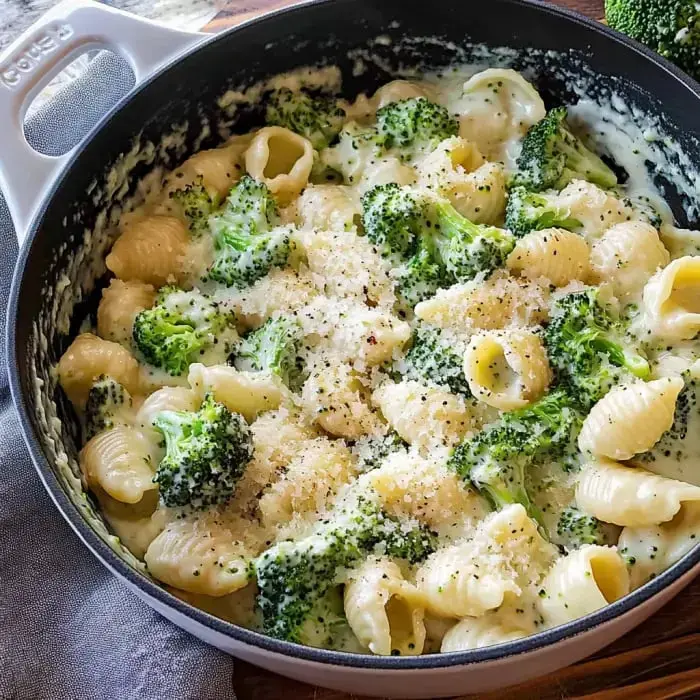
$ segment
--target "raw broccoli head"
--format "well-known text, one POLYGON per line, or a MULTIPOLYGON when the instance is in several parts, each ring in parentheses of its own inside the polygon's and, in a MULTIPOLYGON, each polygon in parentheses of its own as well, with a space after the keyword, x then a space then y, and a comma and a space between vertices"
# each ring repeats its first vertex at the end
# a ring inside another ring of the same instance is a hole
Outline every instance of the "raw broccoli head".
POLYGON ((425 559, 436 547, 435 536, 423 527, 401 522, 387 516, 373 503, 360 499, 351 512, 344 512, 325 522, 317 532, 304 539, 278 543, 259 556, 255 563, 258 591, 257 602, 262 614, 264 631, 273 636, 290 641, 300 641, 300 630, 315 604, 332 587, 340 583, 344 572, 369 554, 383 554, 416 563, 425 559))
POLYGON ((573 230, 581 226, 581 222, 572 217, 569 207, 562 207, 557 201, 558 193, 536 193, 528 191, 525 187, 519 186, 510 190, 507 203, 505 225, 515 236, 521 237, 532 231, 540 230, 554 227, 573 230))
POLYGON ((246 335, 235 351, 235 365, 242 370, 266 371, 279 376, 286 385, 293 390, 298 390, 304 380, 304 363, 299 353, 303 338, 302 328, 296 319, 290 316, 281 316, 268 319, 260 328, 246 335))
POLYGON ((429 242, 422 241, 419 251, 405 263, 396 269, 396 293, 402 305, 412 309, 420 302, 433 296, 442 287, 449 286, 450 283, 443 267, 436 259, 429 242))
POLYGON ((405 356, 397 365, 400 373, 406 378, 426 381, 446 388, 469 399, 472 395, 464 373, 462 356, 455 352, 440 330, 426 325, 420 325, 413 332, 412 344, 405 356))
POLYGON ((271 125, 281 126, 301 135, 308 139, 316 151, 326 147, 338 136, 346 116, 345 112, 338 104, 336 99, 328 96, 313 96, 306 91, 293 92, 285 87, 272 93, 266 107, 266 122, 271 125))
POLYGON ((128 391, 119 383, 109 376, 100 375, 90 389, 85 409, 84 424, 85 440, 89 440, 95 435, 103 431, 113 428, 115 424, 115 415, 126 408, 130 408, 132 404, 132 399, 128 391))
POLYGON ((695 0, 605 0, 606 19, 609 26, 644 44, 661 55, 673 62, 696 79, 700 79, 700 10, 695 0))
POLYGON ((561 189, 573 179, 583 179, 605 188, 611 188, 617 184, 617 178, 614 172, 594 153, 584 146, 582 142, 570 132, 566 124, 567 108, 561 107, 553 109, 539 122, 530 128, 523 142, 521 153, 517 160, 517 170, 512 179, 512 186, 522 186, 529 190, 537 192, 549 189, 561 189))
POLYGON ((396 148, 403 151, 408 156, 413 155, 417 150, 432 149, 441 141, 458 134, 459 128, 458 121, 443 107, 423 97, 417 97, 390 103, 377 111, 377 127, 384 146, 386 149, 396 148))
POLYGON ((363 210, 362 221, 365 232, 369 240, 380 249, 384 255, 396 255, 406 257, 412 255, 416 250, 421 233, 424 227, 423 204, 410 188, 402 187, 395 183, 379 184, 364 194, 361 199, 363 210))
POLYGON ((360 471, 367 472, 380 467, 384 460, 390 455, 402 450, 406 450, 408 446, 406 442, 393 430, 384 435, 375 435, 367 436, 356 441, 352 448, 352 452, 358 457, 358 464, 360 471))
POLYGON ((533 464, 556 460, 568 461, 575 452, 575 444, 582 422, 582 417, 571 398, 563 390, 555 390, 528 407, 507 413, 473 437, 466 439, 455 448, 448 463, 465 481, 469 481, 497 509, 511 503, 521 503, 532 517, 542 524, 541 514, 532 501, 526 486, 526 469, 533 464))
POLYGON ((607 393, 611 387, 623 377, 631 375, 646 380, 650 374, 649 363, 625 337, 625 329, 622 322, 613 317, 609 308, 600 301, 598 288, 590 288, 562 296, 553 302, 550 321, 544 332, 544 340, 550 363, 555 371, 559 382, 563 384, 584 408, 589 408, 607 393))
POLYGON ((453 282, 464 282, 472 279, 481 273, 489 273, 495 269, 502 266, 515 244, 514 236, 508 231, 492 226, 473 223, 459 213, 452 205, 445 201, 438 201, 431 206, 431 226, 427 235, 431 236, 439 257, 448 276, 453 282))
POLYGON ((593 516, 586 514, 573 507, 569 507, 564 509, 560 515, 557 525, 557 537, 564 545, 567 550, 576 549, 584 545, 590 544, 603 545, 608 543, 609 537, 608 526, 593 516))
POLYGON ((194 237, 199 237, 203 232, 208 230, 209 224, 209 218, 218 207, 218 197, 210 195, 204 186, 202 176, 199 176, 194 182, 170 193, 170 197, 181 207, 182 211, 188 222, 190 234, 194 237))
POLYGON ((232 313, 224 310, 219 304, 208 297, 195 291, 186 292, 174 287, 161 288, 154 307, 141 311, 135 318, 133 328, 133 340, 145 359, 151 364, 164 370, 174 376, 179 376, 204 353, 218 345, 225 358, 231 349, 228 344, 235 335, 235 319, 232 313))
POLYGON ((168 507, 187 506, 197 509, 226 502, 233 493, 237 482, 253 455, 253 441, 248 427, 243 417, 228 410, 224 404, 216 402, 212 395, 208 394, 197 412, 164 411, 155 416, 154 425, 165 437, 166 453, 157 470, 154 481, 158 483, 161 501, 168 507))
POLYGON ((233 188, 221 211, 208 220, 214 239, 215 259, 207 274, 207 278, 232 286, 242 288, 250 285, 267 274, 271 268, 285 266, 292 248, 291 236, 287 229, 278 227, 280 222, 277 205, 271 193, 265 184, 245 175, 233 188))

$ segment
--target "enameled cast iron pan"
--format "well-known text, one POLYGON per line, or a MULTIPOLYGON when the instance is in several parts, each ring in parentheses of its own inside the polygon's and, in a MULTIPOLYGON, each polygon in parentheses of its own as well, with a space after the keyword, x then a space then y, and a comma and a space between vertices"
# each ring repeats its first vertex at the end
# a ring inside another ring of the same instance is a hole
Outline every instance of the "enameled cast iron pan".
MULTIPOLYGON (((401 65, 442 65, 466 58, 456 49, 468 42, 531 50, 526 60, 516 58, 514 68, 528 67, 549 105, 575 100, 575 84, 593 81, 601 95, 614 88, 643 111, 661 118, 665 131, 682 146, 690 162, 700 171, 700 146, 697 140, 700 87, 658 56, 598 24, 543 3, 520 0, 434 0, 325 0, 279 11, 214 37, 173 31, 86 0, 59 5, 0 58, 0 178, 22 245, 13 285, 8 318, 9 370, 13 397, 35 466, 58 508, 90 550, 148 604, 196 636, 241 658, 295 678, 356 693, 402 697, 434 697, 501 687, 560 668, 598 650, 645 619, 685 586, 698 571, 698 547, 651 583, 593 615, 533 636, 489 648, 448 654, 401 658, 352 655, 290 644, 226 623, 178 600, 136 568, 104 528, 70 472, 79 448, 76 418, 50 371, 95 303, 104 267, 99 263, 109 242, 103 222, 134 189, 137 180, 159 163, 173 167, 195 149, 217 145, 218 98, 230 87, 239 87, 303 65, 336 64, 342 68, 346 95, 373 90, 401 65), (137 87, 111 111, 71 153, 57 159, 34 153, 22 136, 22 118, 28 103, 46 81, 79 52, 105 46, 127 58, 134 70, 137 87), (185 123, 180 149, 166 147, 160 136, 185 123), (211 135, 195 146, 204 119, 209 119, 211 135), (358 56, 365 56, 364 71, 354 76, 358 56), (379 34, 392 40, 373 43, 379 34), (98 235, 84 237, 97 227, 98 235)), ((255 114, 244 116, 243 128, 254 122, 255 114)))

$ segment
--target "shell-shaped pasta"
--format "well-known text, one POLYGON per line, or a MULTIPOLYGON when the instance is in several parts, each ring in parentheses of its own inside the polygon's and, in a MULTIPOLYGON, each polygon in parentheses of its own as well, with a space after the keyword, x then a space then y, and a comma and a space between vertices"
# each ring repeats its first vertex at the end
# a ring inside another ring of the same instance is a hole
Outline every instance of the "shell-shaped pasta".
POLYGON ((644 323, 652 334, 665 340, 675 341, 694 338, 700 331, 700 256, 687 256, 675 260, 654 275, 644 287, 643 300, 644 323))
POLYGON ((325 510, 340 488, 348 482, 355 472, 350 450, 340 442, 333 442, 325 438, 307 441, 295 457, 286 466, 283 476, 269 487, 260 499, 259 506, 264 525, 273 526, 289 522, 294 515, 318 514, 325 510))
POLYGON ((378 416, 373 412, 368 404, 368 393, 360 376, 348 364, 332 364, 328 366, 323 366, 312 372, 302 388, 302 405, 308 418, 333 436, 356 439, 368 434, 376 434, 382 432, 382 423, 378 416))
POLYGON ((687 502, 682 504, 680 509, 673 519, 665 523, 643 527, 627 527, 622 530, 617 548, 628 563, 632 590, 636 589, 680 559, 694 547, 700 539, 700 502, 687 502))
POLYGON ((83 408, 93 383, 102 375, 109 376, 126 388, 130 394, 135 395, 139 393, 141 382, 138 362, 129 351, 117 343, 105 340, 89 333, 83 333, 73 341, 61 358, 58 364, 58 374, 61 385, 72 403, 79 408, 83 408))
POLYGON ((577 441, 582 452, 617 460, 625 460, 650 449, 672 425, 677 397, 685 384, 680 377, 668 377, 656 380, 616 386, 594 405, 584 422, 577 441))
POLYGON ((641 291, 648 280, 656 271, 669 263, 670 255, 662 243, 655 228, 643 221, 629 221, 614 226, 606 231, 600 239, 592 246, 590 260, 595 282, 609 282, 615 295, 620 301, 627 301, 641 291))
POLYGON ((531 331, 521 330, 511 330, 502 332, 478 333, 472 337, 464 357, 464 372, 473 395, 478 399, 491 406, 504 410, 510 410, 523 407, 543 394, 551 381, 552 375, 545 349, 539 337, 531 331))
POLYGON ((459 651, 490 646, 516 640, 528 635, 530 632, 507 624, 502 621, 497 613, 490 612, 478 618, 470 617, 465 618, 452 627, 444 636, 440 649, 442 653, 459 651))
POLYGON ((247 172, 255 179, 265 183, 272 193, 282 201, 287 201, 298 195, 307 184, 313 164, 314 151, 310 142, 298 134, 279 126, 269 126, 256 132, 245 154, 245 164, 247 172))
POLYGON ((518 240, 506 263, 509 270, 530 279, 545 278, 556 286, 565 286, 574 280, 585 281, 589 274, 590 268, 588 244, 582 237, 575 233, 562 229, 554 228, 531 232, 518 240))
POLYGON ((156 291, 152 285, 137 281, 125 282, 119 279, 113 279, 108 287, 103 290, 101 299, 97 312, 97 332, 102 338, 119 343, 125 346, 130 346, 132 339, 132 329, 135 316, 141 311, 153 306, 156 296, 156 291))
POLYGON ((421 596, 414 586, 404 580, 399 567, 391 561, 371 558, 350 574, 344 593, 344 610, 348 623, 358 640, 373 653, 379 655, 418 655, 422 653, 425 640, 424 610, 421 604, 421 596))
POLYGON ((133 504, 140 502, 146 492, 158 488, 153 481, 153 470, 150 452, 150 443, 140 431, 124 426, 119 426, 97 434, 82 448, 80 455, 80 465, 89 486, 96 485, 100 487, 111 497, 123 503, 133 504))
POLYGON ((156 416, 162 411, 195 411, 199 406, 201 401, 193 391, 184 387, 164 387, 149 395, 141 405, 136 415, 136 421, 140 428, 147 429, 153 426, 156 416))
POLYGON ((312 230, 343 231, 353 231, 361 217, 362 209, 359 200, 351 188, 341 185, 309 185, 301 195, 298 201, 298 210, 301 226, 306 229, 312 230))
POLYGON ((399 158, 388 155, 381 158, 371 157, 364 162, 357 185, 358 192, 362 194, 381 184, 395 183, 401 185, 413 185, 416 180, 416 174, 414 169, 399 158))
POLYGON ((557 206, 569 211, 569 217, 581 222, 581 232, 588 241, 592 243, 596 240, 609 228, 619 223, 635 218, 635 212, 623 202, 608 192, 584 180, 572 180, 561 192, 556 201, 557 206))
POLYGON ((579 475, 576 487, 576 502, 579 509, 603 521, 626 527, 641 527, 670 521, 679 511, 685 503, 700 501, 700 488, 686 483, 658 476, 641 468, 625 466, 609 460, 599 460, 585 466, 579 475))
POLYGON ((627 594, 630 589, 629 575, 625 563, 616 548, 593 545, 585 545, 556 562, 542 583, 539 606, 545 621, 550 626, 556 626, 587 615, 615 601, 627 594))
POLYGON ((417 165, 419 183, 425 186, 448 192, 453 181, 457 181, 484 165, 486 161, 475 143, 458 136, 454 136, 441 141, 436 148, 425 156, 417 165))
POLYGON ((664 245, 670 253, 672 260, 686 256, 695 256, 700 255, 700 231, 689 229, 682 229, 664 222, 661 227, 660 232, 661 238, 664 245))
POLYGON ((449 329, 461 334, 470 335, 478 330, 492 330, 513 327, 526 327, 539 324, 548 318, 549 290, 536 282, 521 282, 509 276, 497 273, 485 282, 472 282, 455 285, 445 290, 441 290, 433 297, 416 305, 415 312, 417 317, 431 324, 444 329, 449 329))
POLYGON ((376 105, 376 109, 380 109, 385 106, 393 102, 420 97, 430 97, 430 91, 428 86, 405 80, 394 80, 381 86, 374 94, 371 101, 376 105))
POLYGON ((171 522, 151 543, 145 554, 145 561, 151 574, 164 583, 189 592, 218 597, 234 592, 246 586, 249 580, 248 563, 253 552, 241 541, 237 532, 207 519, 189 518, 171 522))
POLYGON ((448 469, 439 457, 423 457, 412 451, 407 453, 398 452, 388 456, 381 465, 360 478, 378 494, 383 510, 399 518, 415 518, 435 530, 443 526, 450 527, 456 524, 459 530, 467 529, 486 514, 483 501, 458 477, 454 470, 448 469))
POLYGON ((506 204, 506 179, 504 170, 502 165, 498 163, 485 163, 473 172, 466 175, 458 182, 453 183, 446 194, 457 211, 474 223, 496 224, 502 219, 506 204))
POLYGON ((464 84, 462 97, 457 105, 457 110, 460 115, 460 136, 476 143, 481 151, 489 160, 504 162, 508 168, 513 168, 518 152, 518 143, 530 127, 541 120, 545 116, 546 110, 543 102, 536 89, 518 73, 510 69, 487 69, 474 75, 464 84))
POLYGON ((479 616, 502 605, 507 596, 519 596, 525 588, 536 583, 538 572, 552 560, 557 549, 543 540, 539 534, 536 523, 528 517, 524 507, 515 503, 486 518, 476 531, 472 539, 460 544, 451 545, 439 550, 424 563, 416 574, 417 587, 424 594, 427 609, 436 614, 451 617, 479 616))
POLYGON ((216 400, 226 405, 229 410, 241 414, 248 422, 252 422, 259 413, 278 408, 284 399, 285 393, 283 385, 272 375, 260 372, 243 372, 226 365, 214 365, 208 367, 200 363, 190 364, 188 380, 193 391, 201 400, 207 392, 212 392, 216 400))
POLYGON ((372 403, 380 409, 385 418, 398 434, 412 445, 426 449, 438 446, 451 446, 458 442, 472 427, 473 418, 463 398, 452 393, 414 381, 404 381, 397 383, 386 383, 375 390, 372 396, 372 403))
POLYGON ((139 281, 159 287, 171 282, 179 282, 183 276, 183 260, 187 251, 189 238, 185 225, 179 218, 153 215, 139 219, 127 226, 116 241, 106 259, 106 267, 123 281, 139 281))

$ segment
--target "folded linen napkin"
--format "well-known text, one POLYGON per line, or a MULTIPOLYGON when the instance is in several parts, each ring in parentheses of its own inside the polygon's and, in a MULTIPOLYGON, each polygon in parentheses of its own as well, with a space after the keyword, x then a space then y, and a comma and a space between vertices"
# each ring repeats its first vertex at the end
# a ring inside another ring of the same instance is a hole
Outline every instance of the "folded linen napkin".
MULTIPOLYGON (((17 255, 15 234, 4 199, 0 201, 0 377, 0 700, 222 700, 235 697, 232 688, 233 660, 171 624, 139 600, 92 556, 60 515, 41 484, 21 437, 18 420, 10 399, 6 368, 5 315, 12 273, 17 255)), ((110 54, 99 54, 83 75, 60 91, 29 120, 26 130, 28 141, 45 153, 60 154, 79 140, 101 114, 134 84, 127 64, 110 54), (86 96, 92 96, 93 102, 86 105, 86 96)))

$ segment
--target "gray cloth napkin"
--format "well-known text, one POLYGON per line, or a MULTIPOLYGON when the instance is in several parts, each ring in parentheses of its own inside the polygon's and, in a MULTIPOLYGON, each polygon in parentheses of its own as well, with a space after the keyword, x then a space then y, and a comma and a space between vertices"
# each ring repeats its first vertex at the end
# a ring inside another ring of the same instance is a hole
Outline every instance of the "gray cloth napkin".
MULTIPOLYGON (((182 631, 146 606, 91 555, 60 515, 44 489, 26 451, 9 393, 6 366, 5 331, 7 300, 18 247, 5 201, 0 199, 0 435, 0 700, 221 700, 235 698, 232 688, 233 659, 182 631)), ((46 153, 61 153, 78 141, 103 111, 133 84, 133 77, 123 62, 110 55, 98 55, 83 76, 65 88, 32 117, 25 130, 31 143, 46 153), (105 85, 114 87, 110 99, 105 99, 105 85), (86 95, 100 101, 86 106, 86 95)))

